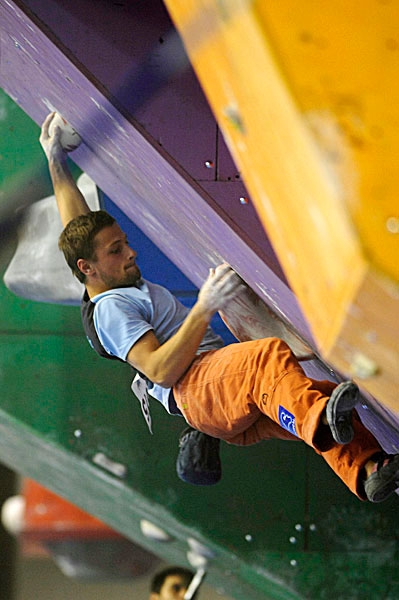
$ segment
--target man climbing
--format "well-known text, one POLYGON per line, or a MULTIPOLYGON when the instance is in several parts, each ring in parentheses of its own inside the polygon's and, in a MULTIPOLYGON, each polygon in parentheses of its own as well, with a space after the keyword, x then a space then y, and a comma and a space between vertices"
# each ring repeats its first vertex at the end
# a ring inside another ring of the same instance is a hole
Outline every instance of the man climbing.
POLYGON ((399 455, 386 455, 377 441, 365 428, 353 409, 358 401, 358 387, 351 381, 337 385, 329 381, 316 381, 307 377, 287 344, 278 338, 268 338, 224 346, 208 325, 215 312, 223 309, 242 288, 243 284, 238 275, 225 263, 209 270, 209 276, 200 288, 196 303, 191 310, 186 309, 164 288, 143 279, 136 261, 136 252, 130 248, 126 236, 114 219, 104 211, 91 212, 69 172, 65 154, 59 141, 59 127, 50 137, 48 129, 54 114, 50 114, 43 123, 40 141, 47 157, 55 194, 64 229, 60 237, 59 245, 74 275, 86 286, 87 301, 93 304, 93 318, 96 334, 105 352, 128 363, 144 375, 148 381, 151 395, 162 403, 168 412, 183 415, 188 424, 200 431, 233 444, 246 445, 272 438, 303 441, 321 455, 352 492, 362 499, 378 502, 387 499, 399 486, 399 455))

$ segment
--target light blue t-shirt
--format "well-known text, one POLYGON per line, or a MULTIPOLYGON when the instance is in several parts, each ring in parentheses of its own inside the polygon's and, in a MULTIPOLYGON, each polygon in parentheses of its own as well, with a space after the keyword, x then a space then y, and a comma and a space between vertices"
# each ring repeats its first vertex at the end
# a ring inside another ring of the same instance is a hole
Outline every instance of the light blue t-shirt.
MULTIPOLYGON (((148 331, 153 331, 161 345, 175 334, 189 313, 189 309, 182 305, 166 288, 142 279, 137 286, 109 290, 90 299, 95 304, 94 315, 94 323, 97 334, 101 343, 107 352, 125 361, 132 346, 148 331)), ((199 347, 198 353, 222 347, 223 341, 209 326, 199 347)), ((169 402, 170 389, 149 383, 149 392, 153 397, 160 401, 170 413, 169 402)))

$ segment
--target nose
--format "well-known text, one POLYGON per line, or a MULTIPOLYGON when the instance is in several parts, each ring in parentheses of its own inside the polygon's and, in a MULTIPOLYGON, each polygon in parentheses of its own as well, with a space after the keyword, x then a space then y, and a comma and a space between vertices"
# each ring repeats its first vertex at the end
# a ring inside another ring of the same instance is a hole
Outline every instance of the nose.
POLYGON ((128 258, 131 259, 135 259, 137 256, 137 252, 134 250, 129 246, 127 246, 128 252, 128 258))

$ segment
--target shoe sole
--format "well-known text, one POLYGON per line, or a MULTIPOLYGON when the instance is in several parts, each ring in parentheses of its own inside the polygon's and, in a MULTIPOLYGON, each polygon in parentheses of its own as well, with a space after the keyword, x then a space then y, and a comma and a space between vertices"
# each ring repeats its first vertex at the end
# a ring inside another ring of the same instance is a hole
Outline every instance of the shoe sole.
POLYGON ((364 485, 365 490, 367 497, 370 502, 376 503, 384 501, 399 487, 399 454, 386 466, 369 476, 364 485), (375 490, 368 490, 368 488, 376 486, 375 490), (373 484, 374 480, 377 482, 373 484))
POLYGON ((351 422, 351 412, 357 403, 359 391, 357 385, 351 381, 347 381, 339 384, 333 391, 326 407, 326 413, 327 419, 330 429, 335 441, 339 444, 343 445, 352 441, 354 434, 353 428, 351 422), (341 422, 339 427, 337 423, 338 419, 347 416, 347 422, 341 422))

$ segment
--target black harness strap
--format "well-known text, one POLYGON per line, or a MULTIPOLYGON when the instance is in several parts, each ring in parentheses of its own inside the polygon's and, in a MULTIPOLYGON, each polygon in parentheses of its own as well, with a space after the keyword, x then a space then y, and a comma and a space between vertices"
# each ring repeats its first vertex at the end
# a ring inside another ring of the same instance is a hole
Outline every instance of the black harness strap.
POLYGON ((94 315, 95 304, 90 299, 86 290, 85 290, 81 305, 81 317, 84 331, 89 342, 93 349, 102 357, 113 360, 117 360, 121 362, 126 362, 121 359, 108 353, 100 342, 95 328, 93 315, 94 315))
MULTIPOLYGON (((94 324, 94 320, 93 316, 95 307, 95 303, 91 302, 86 289, 81 304, 81 314, 83 326, 86 336, 90 344, 99 356, 113 360, 117 360, 125 364, 129 364, 118 357, 110 354, 105 350, 98 337, 94 324)), ((182 416, 180 411, 176 404, 173 394, 173 389, 170 393, 169 408, 171 414, 182 416)), ((139 374, 141 378, 149 384, 151 383, 144 375, 129 365, 133 372, 139 374)))

